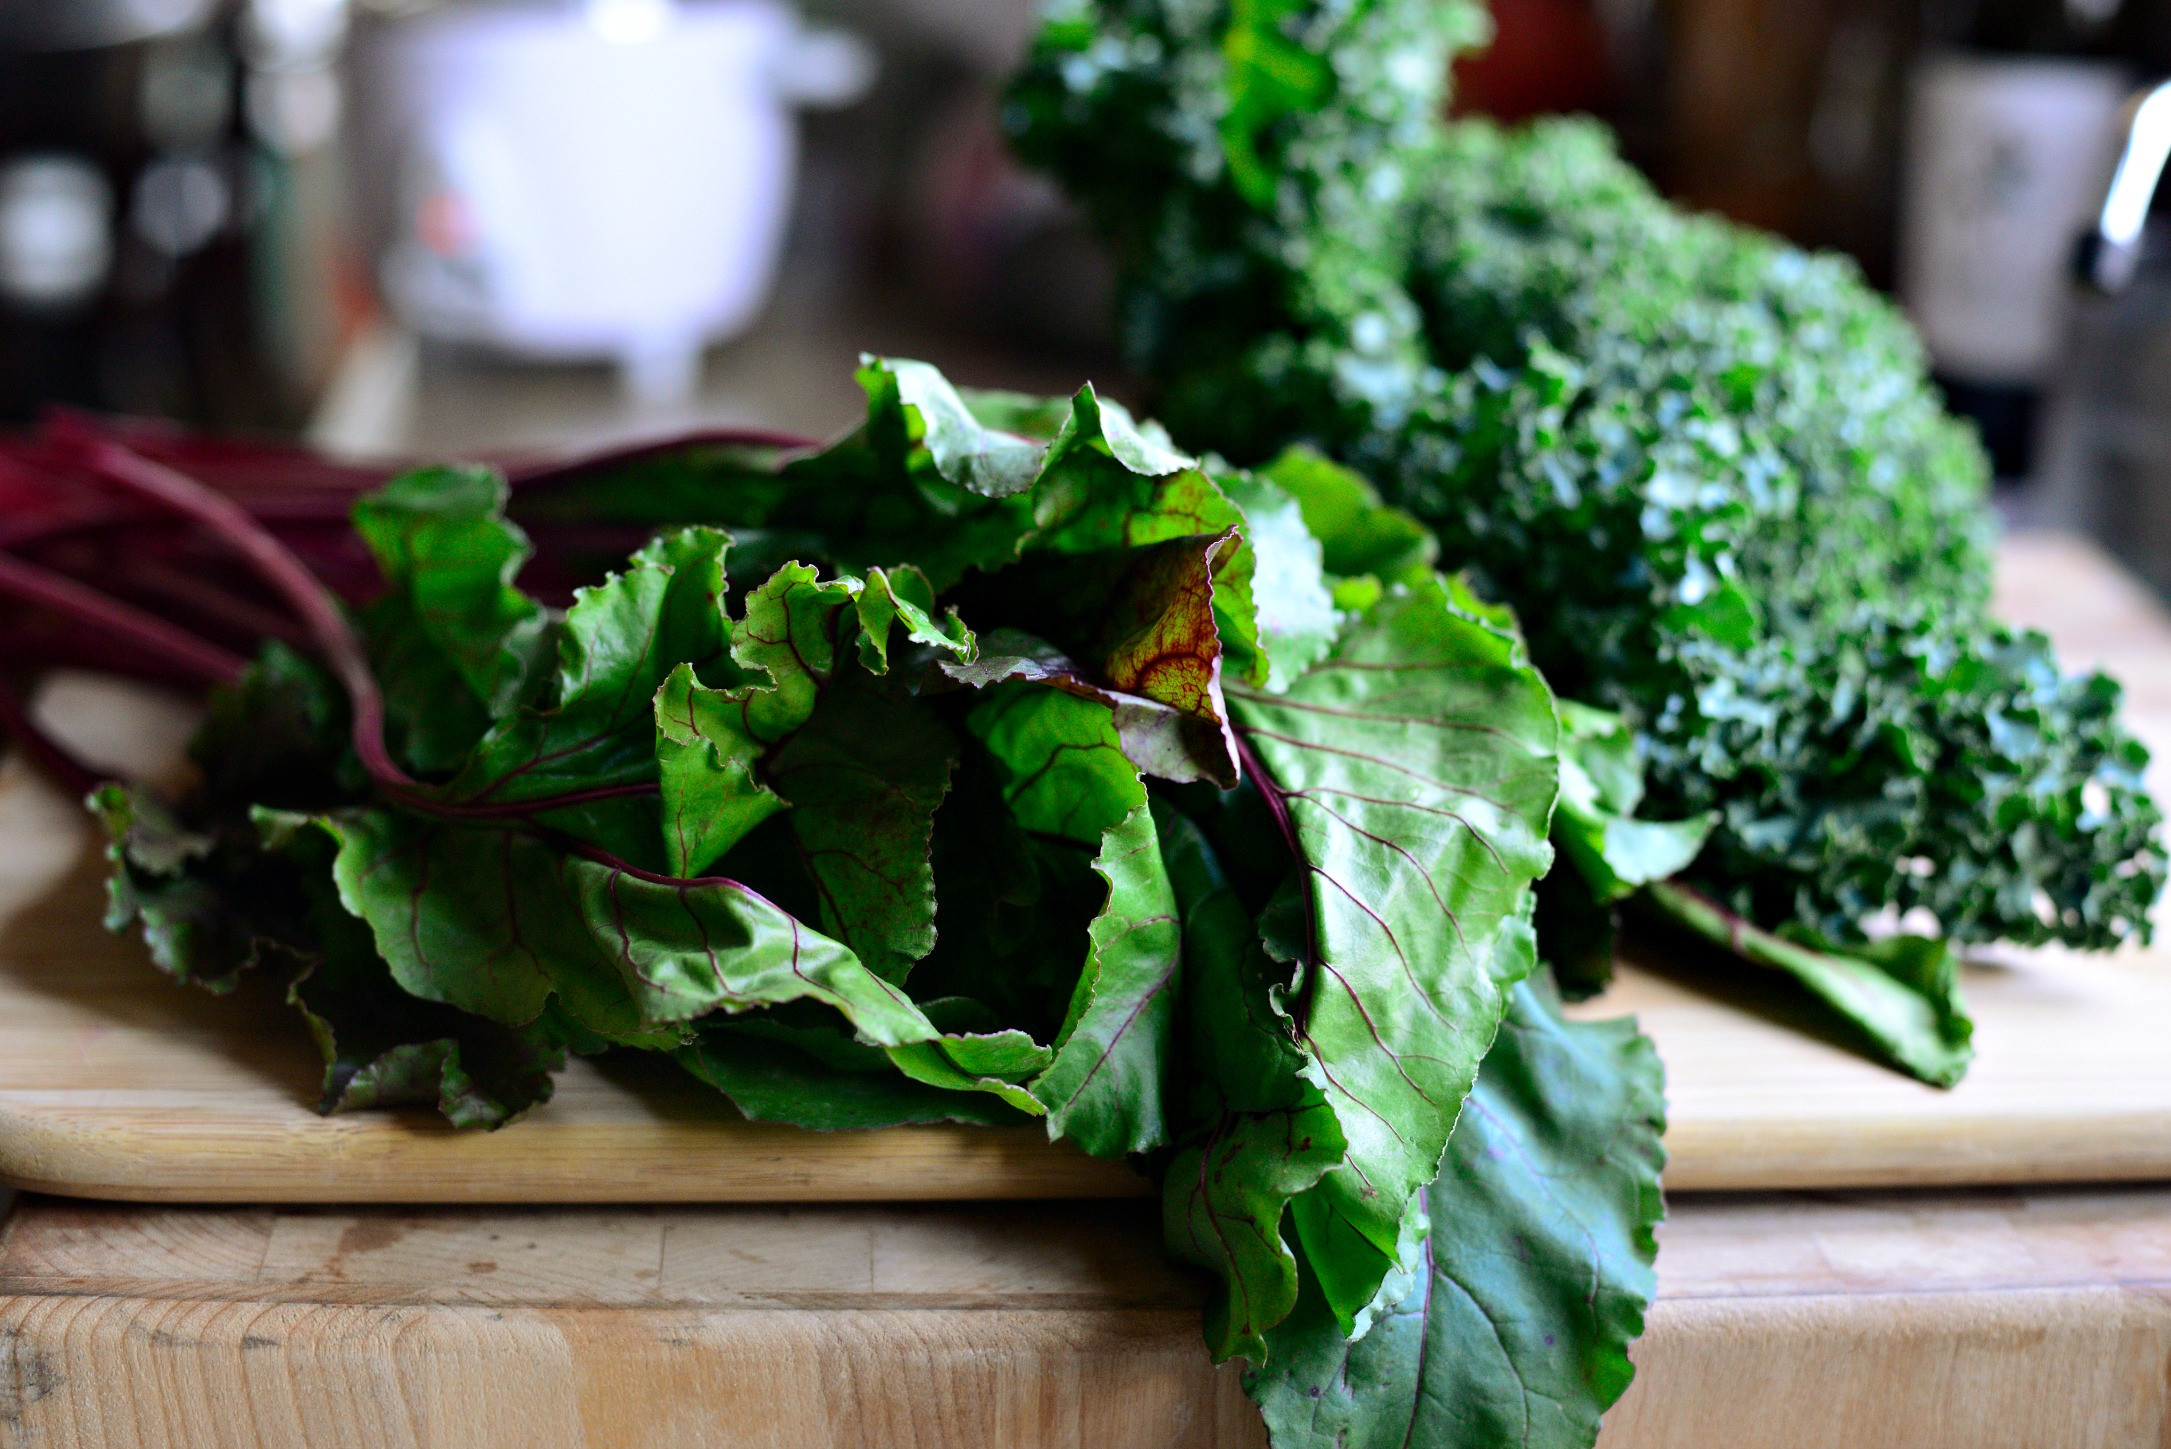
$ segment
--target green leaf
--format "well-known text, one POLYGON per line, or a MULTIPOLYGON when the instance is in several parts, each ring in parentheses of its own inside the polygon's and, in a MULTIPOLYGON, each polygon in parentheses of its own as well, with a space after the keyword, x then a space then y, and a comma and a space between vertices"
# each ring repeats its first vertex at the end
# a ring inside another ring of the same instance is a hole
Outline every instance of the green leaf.
POLYGON ((212 691, 204 720, 189 744, 189 757, 202 773, 204 797, 215 802, 248 802, 295 809, 320 809, 358 797, 366 784, 350 751, 348 706, 340 688, 320 666, 277 640, 267 643, 239 680, 212 691))
POLYGON ((494 1129, 510 1124, 553 1095, 553 1074, 564 1066, 565 1046, 544 1021, 516 1029, 408 996, 394 981, 364 932, 360 951, 331 949, 290 984, 287 1001, 301 1012, 327 1063, 320 1113, 407 1106, 435 1107, 456 1128, 494 1129))
POLYGON ((1605 814, 1587 815, 1564 805, 1556 818, 1553 838, 1572 865, 1591 886, 1598 901, 1611 902, 1624 898, 1643 885, 1669 878, 1686 869, 1697 857, 1717 820, 1713 811, 1676 822, 1646 821, 1605 814))
POLYGON ((987 1005, 989 1018, 968 1028, 1014 1027, 1028 1032, 1039 1042, 1054 1042, 1067 1016, 1078 969, 1090 944, 1089 926, 1106 902, 1107 885, 1090 867, 1099 847, 1056 836, 1027 834, 1003 797, 1004 770, 969 729, 964 731, 953 785, 936 816, 932 851, 939 908, 936 948, 916 966, 911 981, 917 998, 971 997, 987 1005))
POLYGON ((677 1061, 699 1079, 720 1090, 750 1120, 780 1122, 815 1130, 869 1129, 917 1123, 952 1122, 999 1125, 1031 1120, 992 1094, 932 1087, 901 1074, 885 1052, 824 1028, 790 1025, 769 1014, 753 1014, 705 1026, 692 1044, 675 1054, 677 1061))
POLYGON ((354 528, 371 550, 389 589, 364 612, 372 662, 385 689, 388 724, 413 767, 432 773, 455 767, 487 727, 536 685, 547 655, 549 624, 543 610, 513 583, 532 550, 524 534, 502 516, 508 492, 501 473, 481 467, 430 467, 399 476, 354 504, 354 528))
POLYGON ((1268 1364, 1248 1381, 1279 1449, 1488 1449, 1509 1443, 1540 1449, 1589 1449, 1603 1415, 1634 1375, 1627 1349, 1641 1331, 1654 1288, 1655 1228, 1662 1215, 1663 1077, 1656 1054, 1630 1021, 1566 1024, 1527 982, 1515 989, 1506 1021, 1453 1134, 1440 1177, 1425 1193, 1432 1230, 1421 1250, 1422 1273, 1410 1292, 1353 1344, 1316 1288, 1271 1339, 1268 1364))
POLYGON ((903 565, 889 569, 870 569, 856 598, 859 626, 858 643, 861 664, 870 674, 887 674, 890 664, 890 636, 895 627, 902 624, 907 642, 969 662, 975 656, 978 646, 954 608, 938 617, 934 591, 925 574, 915 566, 903 565))
POLYGON ((1344 577, 1370 575, 1384 582, 1414 582, 1430 571, 1438 555, 1438 540, 1416 517, 1402 510, 1386 506, 1369 480, 1300 444, 1283 450, 1261 473, 1298 502, 1306 529, 1320 544, 1326 573, 1344 577))
POLYGON ((743 684, 726 693, 739 709, 742 734, 766 748, 780 743, 809 719, 821 690, 835 670, 844 636, 846 616, 859 591, 856 579, 821 579, 816 568, 795 562, 777 570, 748 596, 743 617, 731 627, 731 656, 754 679, 768 682, 743 684))
POLYGON ((956 740, 924 702, 888 688, 849 663, 825 691, 808 719, 773 756, 766 779, 791 807, 788 823, 819 897, 821 928, 850 947, 871 972, 899 983, 936 940, 936 900, 931 858, 933 818, 947 791, 956 756, 956 740))
POLYGON ((676 673, 656 698, 656 721, 667 850, 679 875, 706 868, 769 815, 788 805, 793 840, 816 889, 822 927, 850 947, 876 975, 898 982, 934 945, 934 887, 929 856, 933 814, 946 792, 955 754, 952 736, 924 705, 900 690, 882 689, 854 659, 888 667, 890 628, 902 622, 912 642, 967 659, 975 652, 972 636, 953 616, 937 625, 924 581, 913 569, 823 582, 812 568, 791 563, 754 590, 731 636, 734 663, 761 682, 710 690, 676 673), (857 631, 857 655, 846 648, 847 630, 857 631))
POLYGON ((1066 1137, 1094 1156, 1113 1157, 1152 1150, 1168 1141, 1181 935, 1172 888, 1163 865, 1154 814, 1142 803, 1106 832, 1092 868, 1108 882, 1108 902, 1089 927, 1090 944, 1053 1062, 1031 1083, 1035 1098, 1047 1107, 1051 1134, 1066 1137))
POLYGON ((1263 667, 1245 652, 1252 647, 1243 631, 1224 641, 1234 659, 1232 672, 1272 691, 1282 690, 1325 655, 1332 645, 1340 623, 1333 596, 1325 580, 1321 544, 1311 531, 1296 499, 1270 479, 1252 473, 1218 477, 1217 482, 1244 513, 1244 536, 1256 555, 1252 582, 1256 649, 1264 655, 1263 667))
POLYGON ((1750 650, 1762 636, 1764 624, 1761 611, 1755 599, 1735 581, 1728 579, 1697 602, 1676 604, 1659 615, 1660 627, 1686 634, 1702 635, 1732 651, 1750 650))
POLYGON ((730 692, 702 687, 691 665, 682 663, 673 670, 655 696, 656 756, 660 779, 661 814, 668 873, 680 876, 700 875, 765 819, 786 808, 785 802, 756 773, 766 746, 743 731, 743 708, 730 692))
MULTIPOLYGON (((1104 589, 1085 590, 1098 617, 1085 658, 1100 678, 1119 692, 1157 701, 1196 722, 1194 752, 1213 764, 1210 775, 1234 782, 1236 768, 1221 687, 1221 639, 1215 624, 1213 579, 1217 558, 1237 546, 1234 530, 1217 535, 1179 538, 1079 560, 1090 565, 1107 559, 1114 567, 1104 589)), ((1055 576, 1075 582, 1075 571, 1054 569, 1055 576)))
POLYGON ((1259 564, 1243 510, 1196 461, 1172 448, 1158 426, 1137 424, 1119 404, 1099 396, 1089 384, 1074 397, 1072 414, 1049 448, 1042 473, 1031 492, 1035 530, 1026 544, 1027 552, 1094 553, 1238 531, 1237 545, 1214 555, 1212 579, 1213 612, 1224 645, 1239 656, 1253 684, 1267 683, 1271 663, 1256 616, 1254 577, 1259 564))
POLYGON ((1564 802, 1572 802, 1592 810, 1624 816, 1634 815, 1643 798, 1645 786, 1634 734, 1622 716, 1566 699, 1557 700, 1562 723, 1562 794, 1564 802))
POLYGON ((756 504, 740 522, 803 534, 814 551, 847 568, 909 563, 921 568, 936 592, 946 591, 968 573, 1012 563, 1034 522, 1026 490, 1043 464, 1043 447, 978 424, 940 376, 919 362, 867 357, 858 375, 868 400, 865 422, 852 435, 817 453, 788 461, 772 476, 781 487, 766 487, 758 474, 736 481, 732 491, 756 504))
POLYGON ((111 865, 104 925, 114 932, 138 924, 155 966, 172 978, 223 995, 235 989, 244 973, 261 963, 267 950, 292 946, 303 928, 291 906, 292 881, 286 871, 247 844, 188 827, 151 791, 107 783, 93 792, 88 804, 107 832, 106 856, 111 865))
POLYGON ((1071 416, 1072 400, 1064 396, 1042 396, 997 389, 960 388, 957 393, 975 419, 985 426, 1001 432, 1045 443, 1053 440, 1071 416))
POLYGON ((730 622, 724 612, 724 560, 731 540, 715 530, 694 528, 660 536, 631 557, 625 568, 597 586, 578 591, 561 627, 554 687, 548 703, 523 708, 490 731, 449 789, 462 802, 511 803, 593 789, 649 783, 657 778, 654 699, 670 673, 685 663, 696 673, 729 669, 730 622))
POLYGON ((332 869, 337 845, 305 813, 256 807, 251 817, 266 858, 294 865, 288 896, 306 917, 306 929, 288 952, 301 966, 288 983, 287 1000, 302 1016, 326 1063, 319 1112, 405 1106, 434 1106, 454 1127, 496 1129, 516 1120, 554 1093, 553 1074, 564 1065, 567 1038, 551 1012, 526 1026, 512 1027, 406 994, 393 979, 367 924, 347 912, 339 897, 332 869))
MULTIPOLYGON (((889 697, 903 724, 895 740, 867 716, 872 703, 854 705, 816 728, 816 738, 795 749, 794 737, 818 717, 818 704, 840 671, 859 680, 842 649, 848 629, 856 634, 858 661, 874 674, 888 671, 892 630, 902 624, 907 642, 956 659, 973 659, 977 645, 954 611, 937 621, 925 578, 909 568, 823 581, 812 567, 786 564, 749 595, 743 618, 731 626, 732 665, 741 682, 710 688, 692 665, 679 664, 655 694, 654 712, 665 849, 672 874, 693 875, 707 868, 787 802, 776 791, 778 772, 789 769, 801 777, 791 802, 810 807, 793 821, 813 862, 830 862, 847 878, 860 872, 840 855, 855 811, 879 812, 867 821, 878 833, 917 832, 917 853, 924 867, 926 818, 942 795, 942 784, 928 775, 948 757, 947 741, 903 694, 889 697), (836 737, 840 728, 884 749, 880 760, 914 769, 901 794, 890 799, 883 782, 861 769, 854 789, 836 737), (831 766, 816 770, 816 756, 828 748, 831 766)), ((892 879, 914 867, 901 861, 875 872, 892 879)), ((831 888, 850 894, 862 888, 842 881, 831 888)), ((842 932, 841 916, 828 929, 842 932)))
POLYGON ((1096 684, 1091 671, 1043 639, 1003 628, 987 634, 981 655, 969 664, 942 663, 941 672, 954 682, 983 691, 1007 682, 1044 684, 1078 698, 1098 703, 1110 712, 1119 750, 1144 774, 1176 782, 1220 778, 1230 767, 1230 754, 1224 730, 1165 703, 1096 684))
POLYGON ((391 591, 404 597, 412 626, 446 657, 470 690, 493 714, 505 711, 519 696, 536 661, 536 646, 544 630, 543 610, 513 583, 532 550, 524 534, 503 516, 508 492, 503 476, 494 469, 479 467, 431 467, 401 475, 355 503, 353 527, 370 548, 391 591))
POLYGON ((1148 1150, 1166 1141, 1171 1044, 1182 933, 1139 769, 1125 757, 1112 713, 1101 704, 1051 689, 1013 683, 992 690, 967 721, 999 765, 1005 802, 1024 831, 1058 837, 1097 849, 1093 867, 1108 885, 1107 897, 1088 928, 1088 948, 1058 1040, 1055 1060, 1033 1083, 1034 1097, 1049 1109, 1051 1128, 1103 1157, 1148 1150))
POLYGON ((1972 1058, 1972 1024, 1959 990, 1959 960, 1946 940, 1904 935, 1846 948, 1792 939, 1755 927, 1687 886, 1663 881, 1639 895, 1661 919, 1690 931, 1752 963, 1786 973, 1855 1030, 1880 1057, 1926 1082, 1945 1088, 1957 1084, 1972 1058))
POLYGON ((388 811, 360 810, 320 819, 340 847, 332 870, 344 908, 367 923, 394 978, 407 993, 516 1027, 538 1021, 554 996, 579 1025, 611 1041, 676 1044, 676 1030, 658 1030, 645 1020, 625 982, 616 956, 599 950, 570 877, 576 863, 523 831, 441 825, 388 811))
POLYGON ((1670 878, 1694 863, 1718 820, 1714 811, 1668 823, 1632 818, 1644 795, 1643 773, 1634 735, 1621 716, 1561 699, 1562 743, 1560 795, 1551 834, 1566 863, 1541 884, 1537 918, 1540 953, 1552 966, 1563 991, 1578 998, 1595 993, 1611 981, 1618 923, 1616 906, 1643 885, 1670 878))
MULTIPOLYGON (((973 607, 1007 621, 990 639, 1015 640, 1018 631, 1052 643, 1061 658, 1046 656, 1044 669, 1017 668, 1018 676, 1042 679, 1115 706, 1127 699, 1148 701, 1176 714, 1172 721, 1151 710, 1136 721, 1153 728, 1137 740, 1134 761, 1151 773, 1179 780, 1209 778, 1232 785, 1238 773, 1222 687, 1223 635, 1217 624, 1215 579, 1221 561, 1242 545, 1233 528, 1217 535, 1180 536, 1138 546, 1032 560, 995 577, 973 593, 973 607), (1162 738, 1169 725, 1177 738, 1162 738)), ((947 666, 951 678, 984 684, 1003 677, 1005 668, 991 658, 981 670, 947 666)), ((1127 748, 1139 731, 1125 728, 1127 748)), ((1026 645, 1027 658, 1045 652, 1026 645)))
POLYGON ((1037 543, 1061 551, 1079 551, 1151 542, 1171 536, 1217 533, 1236 519, 1198 511, 1186 520, 1176 516, 1187 503, 1210 509, 1216 493, 1191 456, 1177 450, 1157 423, 1140 424, 1119 402, 1102 397, 1089 382, 1073 396, 1071 412, 1049 446, 1034 488, 1035 521, 1041 533, 1037 543))
POLYGON ((859 379, 870 400, 870 419, 879 419, 878 444, 900 468, 909 468, 920 451, 936 473, 946 481, 982 497, 1000 499, 1024 492, 1040 473, 1046 449, 1042 445, 997 428, 984 426, 941 373, 924 362, 863 355, 859 379))
POLYGON ((1273 1005, 1268 961, 1251 920, 1223 875, 1204 836, 1190 820, 1156 800, 1155 817, 1183 925, 1182 1024, 1190 1078, 1179 1146, 1162 1177, 1164 1238, 1171 1256, 1214 1273, 1221 1283, 1204 1316, 1207 1343, 1217 1362, 1237 1354, 1265 1360, 1265 1332, 1286 1317, 1298 1299, 1298 1266, 1282 1231, 1288 1203, 1342 1160, 1346 1144, 1333 1110, 1304 1074, 1309 1063, 1288 1019, 1273 1005))
POLYGON ((1275 197, 1277 171, 1262 154, 1262 137, 1280 118, 1312 109, 1333 92, 1334 74, 1330 59, 1292 40, 1281 28, 1286 19, 1303 12, 1297 0, 1234 0, 1221 43, 1225 104, 1219 126, 1226 164, 1239 193, 1255 207, 1267 208, 1275 197))
POLYGON ((1451 1126, 1494 1034, 1509 988, 1532 968, 1528 888, 1552 861, 1543 835, 1555 801, 1558 724, 1551 696, 1510 633, 1455 608, 1444 584, 1435 580, 1393 593, 1343 633, 1332 654, 1281 696, 1231 689, 1238 729, 1262 767, 1254 782, 1287 821, 1301 874, 1302 974, 1295 1011, 1315 1082, 1333 1107, 1349 1144, 1349 1158, 1297 1203, 1297 1227, 1345 1325, 1353 1328, 1405 1248, 1404 1218, 1419 1189, 1434 1177, 1451 1126))
POLYGON ((1018 824, 1027 832, 1060 837, 1098 850, 1106 834, 1148 803, 1138 767, 1126 757, 1111 711, 1102 704, 1057 690, 1016 682, 991 687, 966 722, 1001 767, 1003 796, 1018 824))
POLYGON ((1022 1084, 1049 1061, 1051 1052, 1022 1031, 1008 1029, 991 1033, 946 1033, 931 1041, 888 1047, 887 1056, 906 1077, 922 1084, 961 1093, 986 1093, 1020 1112, 1039 1117, 1046 1110, 1032 1091, 1022 1084))
POLYGON ((863 1040, 886 1047, 930 1039, 937 1031, 903 992, 873 974, 843 945, 809 928, 752 890, 729 880, 668 884, 646 880, 609 866, 577 859, 565 863, 596 953, 619 963, 646 1022, 686 1021, 718 1010, 733 1011, 806 999, 829 1006, 845 1017, 863 1040))

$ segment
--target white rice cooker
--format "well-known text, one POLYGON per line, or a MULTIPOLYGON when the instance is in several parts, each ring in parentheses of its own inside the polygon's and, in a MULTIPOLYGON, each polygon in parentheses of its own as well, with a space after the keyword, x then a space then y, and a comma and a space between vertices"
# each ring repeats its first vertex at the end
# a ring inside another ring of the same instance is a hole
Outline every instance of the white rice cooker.
POLYGON ((748 326, 770 287, 788 219, 797 150, 793 107, 845 103, 864 92, 873 66, 864 45, 843 33, 806 30, 779 0, 533 0, 448 6, 388 26, 365 56, 364 164, 388 169, 375 183, 390 203, 379 274, 388 303, 403 323, 424 336, 480 344, 532 359, 617 361, 632 395, 647 401, 681 398, 695 387, 702 347, 748 326))

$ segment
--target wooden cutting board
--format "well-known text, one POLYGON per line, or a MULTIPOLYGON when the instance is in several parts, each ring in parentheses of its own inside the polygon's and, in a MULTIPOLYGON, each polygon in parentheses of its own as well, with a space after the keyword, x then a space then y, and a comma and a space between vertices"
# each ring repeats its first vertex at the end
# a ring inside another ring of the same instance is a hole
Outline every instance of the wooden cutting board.
MULTIPOLYGON (((551 1104, 500 1134, 456 1134, 422 1114, 313 1115, 317 1061, 293 1016, 262 995, 220 1000, 161 982, 136 942, 100 930, 103 863, 81 812, 10 762, 0 772, 0 1182, 51 1193, 146 1201, 547 1203, 933 1199, 1128 1196, 1148 1189, 1131 1171, 1047 1142, 1039 1130, 929 1127, 828 1135, 737 1121, 716 1097, 658 1063, 574 1063, 551 1104)), ((1738 1005, 1738 993, 1662 960, 1626 965, 1617 986, 1579 1015, 1638 1014, 1669 1066, 1669 1187, 1684 1190, 2171 1179, 2171 954, 2134 952, 2111 959, 2019 955, 1969 972, 1980 1057, 1965 1084, 1948 1093, 1917 1085, 1789 1024, 1783 995, 1738 1005)), ((2137 729, 2171 756, 2171 622, 2102 556, 2070 540, 2038 539, 2007 546, 2003 584, 2008 614, 2051 631, 2075 663, 2108 663, 2129 683, 2137 729)), ((144 773, 174 759, 189 719, 178 703, 87 676, 54 680, 40 708, 86 756, 144 773)))

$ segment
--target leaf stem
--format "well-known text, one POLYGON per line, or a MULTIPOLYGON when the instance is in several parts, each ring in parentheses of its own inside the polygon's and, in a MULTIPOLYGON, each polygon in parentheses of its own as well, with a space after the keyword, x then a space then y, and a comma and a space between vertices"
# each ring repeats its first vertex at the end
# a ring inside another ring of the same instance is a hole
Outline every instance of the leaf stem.
POLYGON ((608 851, 570 834, 530 822, 534 835, 546 843, 643 882, 682 889, 727 888, 740 892, 769 905, 775 904, 740 881, 724 876, 676 877, 639 867, 608 851))
POLYGON ((381 791, 406 809, 447 820, 532 820, 538 813, 600 800, 654 793, 658 786, 646 782, 596 788, 525 801, 475 805, 439 800, 395 761, 384 741, 384 708, 382 694, 364 650, 339 600, 291 550, 241 507, 181 473, 92 436, 78 439, 88 466, 101 477, 166 510, 196 522, 239 553, 295 610, 310 640, 338 678, 350 698, 353 746, 366 772, 381 791))
POLYGON ((1676 879, 1655 882, 1643 888, 1639 898, 1661 919, 1757 965, 1791 971, 1806 963, 1813 969, 1822 962, 1817 953, 1758 926, 1708 896, 1676 879))
POLYGON ((108 632, 207 684, 224 684, 238 677, 246 667, 244 659, 158 616, 117 599, 61 573, 0 553, 0 594, 68 616, 108 632))
POLYGON ((269 608, 226 589, 200 573, 153 559, 131 569, 131 582, 170 601, 193 608, 203 620, 228 627, 256 639, 277 639, 292 646, 303 643, 301 633, 292 620, 269 608))
POLYGON ((397 764, 384 743, 384 702, 360 641, 338 600, 299 558, 242 507, 174 469, 152 461, 75 425, 56 430, 56 439, 80 449, 83 462, 94 474, 142 499, 199 524, 238 553, 294 609, 307 634, 350 697, 354 749, 366 771, 383 789, 403 801, 423 801, 422 785, 397 764))
MULTIPOLYGON (((1242 774, 1251 778, 1284 840, 1294 864, 1308 875, 1307 861, 1291 817, 1284 794, 1242 730, 1232 725, 1229 735, 1235 745, 1242 774)), ((1316 909, 1307 879, 1300 891, 1305 928, 1304 971, 1293 1013, 1293 1021, 1300 1032, 1305 1029, 1318 972, 1314 958, 1317 947, 1317 926, 1316 909)))

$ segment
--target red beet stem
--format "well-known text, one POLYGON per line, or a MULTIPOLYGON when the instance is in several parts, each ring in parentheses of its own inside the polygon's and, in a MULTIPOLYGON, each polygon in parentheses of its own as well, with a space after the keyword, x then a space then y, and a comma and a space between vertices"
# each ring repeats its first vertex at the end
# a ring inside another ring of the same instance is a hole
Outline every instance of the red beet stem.
POLYGON ((192 520, 236 551, 294 609, 308 636, 350 696, 355 753, 372 779, 401 800, 422 804, 422 785, 397 764, 384 743, 384 702, 363 648, 338 600, 295 554, 238 505, 175 470, 142 457, 107 440, 69 428, 62 434, 70 446, 81 448, 85 464, 101 478, 168 511, 192 520))
POLYGON ((215 685, 230 682, 246 668, 244 659, 162 618, 107 595, 66 575, 0 553, 0 592, 102 629, 202 682, 215 685))
POLYGON ((237 551, 294 608, 314 646, 344 686, 350 700, 355 751, 372 780, 401 806, 444 819, 520 819, 578 803, 655 792, 652 782, 602 787, 527 801, 473 806, 439 800, 395 762, 384 742, 384 701, 364 650, 336 596, 287 547, 239 506, 184 475, 97 437, 80 440, 87 465, 101 477, 197 524, 237 551))

